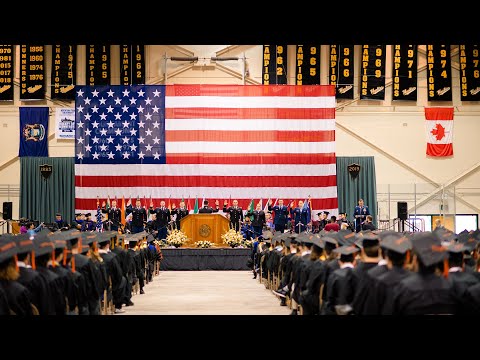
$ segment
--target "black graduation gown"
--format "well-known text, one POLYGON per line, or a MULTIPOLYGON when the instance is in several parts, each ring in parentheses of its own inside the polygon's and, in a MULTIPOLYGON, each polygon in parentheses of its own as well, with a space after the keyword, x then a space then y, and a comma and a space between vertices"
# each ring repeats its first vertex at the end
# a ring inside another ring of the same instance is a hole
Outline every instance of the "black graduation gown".
POLYGON ((410 315, 443 314, 457 314, 457 305, 452 291, 451 284, 444 278, 433 273, 423 274, 425 273, 415 273, 400 282, 394 291, 393 308, 393 315, 410 315))
POLYGON ((412 275, 413 273, 408 270, 401 267, 393 266, 391 269, 378 276, 375 283, 374 294, 373 301, 379 306, 378 313, 381 315, 393 315, 394 310, 393 307, 393 297, 395 289, 399 282, 400 282, 407 277, 412 275))
POLYGON ((103 259, 106 266, 107 274, 108 277, 111 282, 111 290, 114 304, 119 307, 123 304, 125 300, 126 280, 122 274, 122 270, 118 262, 117 257, 114 253, 110 252, 100 254, 103 259))
POLYGON ((0 286, 0 316, 6 315, 10 315, 10 308, 8 303, 8 299, 5 291, 1 285, 0 286))
POLYGON ((138 279, 136 262, 135 259, 135 251, 132 249, 128 249, 127 252, 125 262, 127 270, 127 281, 132 285, 134 285, 138 279))
POLYGON ((298 268, 296 273, 295 288, 293 293, 292 298, 300 304, 302 303, 301 295, 302 291, 306 289, 306 284, 310 272, 310 268, 313 263, 310 259, 310 254, 306 254, 301 257, 301 262, 298 263, 298 268))
MULTIPOLYGON (((73 284, 73 289, 75 293, 75 298, 76 302, 75 306, 78 307, 78 313, 81 315, 88 314, 88 300, 86 280, 85 275, 81 272, 76 270, 76 271, 71 273, 73 284)), ((70 310, 73 304, 69 304, 70 310)))
POLYGON ((125 277, 127 276, 128 268, 127 259, 126 261, 127 255, 127 251, 124 249, 118 246, 116 246, 113 250, 112 248, 112 253, 113 253, 117 255, 118 262, 122 269, 122 272, 125 277))
POLYGON ((30 293, 26 287, 16 281, 0 280, 0 283, 6 293, 8 304, 10 308, 16 315, 23 316, 29 316, 33 315, 32 310, 30 293))
POLYGON ((480 313, 480 282, 478 282, 478 283, 466 289, 464 294, 463 295, 464 301, 463 305, 466 306, 463 310, 465 313, 479 315, 480 313))
POLYGON ((142 256, 140 251, 134 251, 134 261, 136 269, 136 273, 139 280, 140 289, 141 288, 143 288, 144 284, 144 267, 142 267, 142 256))
POLYGON ((464 295, 467 289, 468 288, 478 283, 479 281, 472 273, 466 272, 450 272, 448 275, 448 280, 452 286, 452 290, 458 305, 458 314, 464 314, 469 312, 469 305, 465 301, 464 295))
POLYGON ((318 315, 320 310, 319 303, 320 290, 321 286, 324 282, 325 276, 325 272, 326 264, 319 260, 318 260, 311 263, 307 281, 305 285, 305 290, 302 291, 300 299, 302 300, 301 304, 304 309, 303 315, 318 315))
POLYGON ((291 276, 292 270, 292 259, 295 254, 294 253, 290 253, 283 257, 282 256, 281 262, 282 270, 283 274, 280 285, 280 288, 282 288, 289 284, 291 276))
POLYGON ((101 295, 99 292, 99 286, 97 283, 98 274, 92 261, 86 256, 82 254, 74 254, 75 260, 76 271, 80 272, 83 276, 85 281, 85 285, 87 298, 88 307, 90 308, 94 305, 96 305, 99 300, 101 295))
POLYGON ((340 269, 340 265, 338 261, 338 259, 333 259, 329 260, 325 261, 326 268, 325 266, 324 284, 324 288, 322 296, 322 308, 321 313, 326 315, 326 311, 328 302, 327 292, 329 279, 330 276, 335 270, 340 269))
POLYGON ((358 282, 355 292, 354 300, 353 301, 352 306, 356 315, 373 315, 378 313, 378 305, 374 300, 374 292, 373 292, 376 280, 378 276, 389 270, 385 264, 380 266, 376 265, 364 273, 362 278, 358 282))
POLYGON ((299 263, 302 261, 300 256, 296 254, 291 259, 291 273, 290 280, 288 284, 288 287, 291 291, 293 283, 295 283, 297 274, 297 271, 299 267, 299 263))
POLYGON ((336 315, 335 306, 340 305, 351 305, 354 295, 352 284, 353 280, 353 269, 348 267, 344 268, 340 268, 334 271, 329 277, 327 291, 327 302, 325 312, 325 314, 330 315, 336 315))
POLYGON ((49 269, 58 275, 63 285, 64 292, 66 300, 68 304, 68 311, 74 311, 77 304, 75 288, 71 274, 71 270, 62 266, 57 266, 55 267, 49 267, 49 269))
POLYGON ((53 314, 60 315, 66 315, 66 305, 64 289, 63 283, 59 276, 55 273, 49 269, 45 267, 37 267, 37 270, 40 274, 45 280, 49 288, 50 292, 50 306, 49 315, 53 314))
POLYGON ((16 280, 23 285, 29 290, 31 297, 31 302, 36 306, 38 310, 40 315, 49 315, 49 299, 51 299, 50 291, 48 286, 44 278, 35 270, 31 268, 19 267, 20 277, 16 280))

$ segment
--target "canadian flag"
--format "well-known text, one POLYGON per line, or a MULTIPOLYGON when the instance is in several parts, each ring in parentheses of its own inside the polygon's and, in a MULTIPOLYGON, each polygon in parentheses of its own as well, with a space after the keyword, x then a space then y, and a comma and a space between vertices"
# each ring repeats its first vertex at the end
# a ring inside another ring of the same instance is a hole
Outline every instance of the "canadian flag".
POLYGON ((433 108, 425 108, 425 124, 427 139, 427 148, 426 153, 428 156, 439 157, 453 156, 453 119, 454 111, 453 107, 435 107, 433 108))

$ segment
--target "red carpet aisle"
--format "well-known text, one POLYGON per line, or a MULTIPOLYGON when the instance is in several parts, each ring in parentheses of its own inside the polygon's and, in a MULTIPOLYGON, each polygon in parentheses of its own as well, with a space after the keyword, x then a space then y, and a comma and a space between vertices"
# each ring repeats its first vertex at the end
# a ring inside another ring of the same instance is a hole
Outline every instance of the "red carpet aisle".
POLYGON ((288 315, 291 310, 286 307, 279 306, 279 300, 257 280, 252 279, 252 271, 164 271, 145 287, 145 295, 134 295, 132 299, 136 306, 131 307, 123 307, 126 311, 124 315, 266 315, 288 315))

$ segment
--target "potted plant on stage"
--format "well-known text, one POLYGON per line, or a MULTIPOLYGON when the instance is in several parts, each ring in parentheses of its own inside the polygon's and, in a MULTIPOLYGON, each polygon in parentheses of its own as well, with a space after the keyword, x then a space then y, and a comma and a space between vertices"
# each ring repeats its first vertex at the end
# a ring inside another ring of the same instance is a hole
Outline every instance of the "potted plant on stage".
POLYGON ((209 241, 198 241, 194 243, 197 248, 210 248, 215 244, 209 241))
POLYGON ((231 229, 224 234, 220 236, 223 240, 223 242, 233 248, 240 246, 243 242, 244 240, 243 235, 239 232, 238 232, 233 229, 231 229))
POLYGON ((174 229, 167 235, 166 242, 169 245, 178 248, 185 244, 188 240, 187 236, 182 232, 180 230, 174 229))

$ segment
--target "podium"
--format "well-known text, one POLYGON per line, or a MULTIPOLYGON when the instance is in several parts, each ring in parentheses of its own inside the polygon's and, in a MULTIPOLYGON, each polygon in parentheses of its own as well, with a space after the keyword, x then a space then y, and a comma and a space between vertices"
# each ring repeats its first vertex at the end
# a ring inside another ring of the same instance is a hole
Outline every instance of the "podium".
POLYGON ((190 214, 180 220, 180 228, 190 240, 190 243, 193 247, 193 243, 199 241, 209 241, 213 243, 217 246, 226 246, 220 236, 229 230, 229 220, 225 217, 219 214, 190 214))

